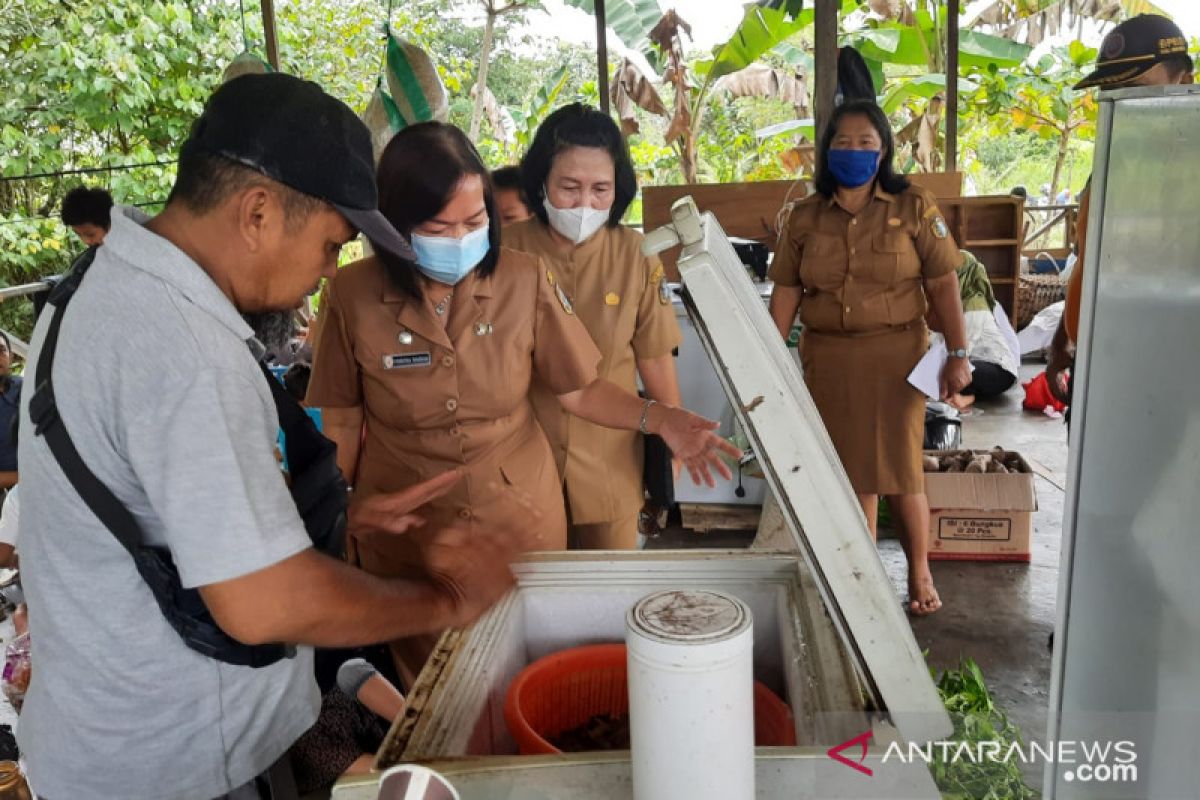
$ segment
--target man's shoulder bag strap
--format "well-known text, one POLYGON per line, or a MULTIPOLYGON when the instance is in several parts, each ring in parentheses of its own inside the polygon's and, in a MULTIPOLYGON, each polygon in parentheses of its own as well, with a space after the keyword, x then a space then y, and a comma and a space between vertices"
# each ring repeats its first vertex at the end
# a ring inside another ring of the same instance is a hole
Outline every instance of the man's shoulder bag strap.
POLYGON ((163 615, 189 648, 213 659, 240 666, 265 667, 295 653, 294 647, 282 644, 246 645, 227 635, 212 618, 197 589, 182 588, 178 572, 166 548, 147 546, 137 521, 128 509, 88 467, 78 452, 59 414, 54 393, 52 370, 62 321, 66 308, 94 260, 96 248, 92 247, 73 264, 68 275, 55 286, 49 298, 53 314, 38 358, 35 377, 35 392, 30 402, 30 415, 37 435, 44 438, 52 454, 74 489, 88 507, 131 555, 140 574, 152 592, 163 615))

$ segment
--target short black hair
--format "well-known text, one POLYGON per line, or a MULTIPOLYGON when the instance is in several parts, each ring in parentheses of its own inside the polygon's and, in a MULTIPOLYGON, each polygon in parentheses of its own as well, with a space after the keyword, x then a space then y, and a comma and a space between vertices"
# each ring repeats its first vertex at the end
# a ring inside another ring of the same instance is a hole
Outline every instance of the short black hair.
POLYGON ((522 173, 519 165, 510 165, 494 170, 491 174, 491 180, 494 190, 512 190, 517 192, 519 200, 529 210, 530 205, 522 183, 522 173))
POLYGON ((1177 80, 1184 74, 1194 72, 1194 63, 1190 56, 1183 54, 1177 54, 1168 57, 1161 62, 1164 66, 1171 80, 1177 80))
POLYGON ((93 224, 107 231, 111 226, 111 210, 114 204, 112 196, 104 189, 78 186, 67 193, 62 201, 61 220, 66 226, 76 226, 86 224, 93 224))
POLYGON ((286 223, 292 230, 300 228, 312 213, 324 207, 330 207, 324 200, 301 192, 272 179, 254 169, 227 158, 201 150, 184 148, 179 159, 176 179, 167 200, 167 204, 180 203, 196 214, 209 212, 233 195, 253 186, 266 186, 280 195, 286 223))
POLYGON ((517 189, 523 193, 523 189, 521 177, 521 170, 519 165, 508 165, 492 171, 491 178, 493 185, 495 189, 517 189))
POLYGON ((617 226, 637 193, 637 180, 626 143, 618 127, 611 117, 592 107, 579 103, 572 103, 551 113, 540 125, 520 166, 528 208, 546 225, 549 221, 544 205, 545 184, 556 156, 563 151, 572 147, 592 147, 606 150, 614 162, 615 197, 608 220, 608 227, 617 226))
POLYGON ((288 393, 300 403, 304 403, 310 381, 312 369, 309 364, 298 362, 288 367, 282 377, 283 384, 288 393))
POLYGON ((854 100, 836 107, 821 137, 817 153, 818 163, 815 183, 817 191, 826 197, 832 197, 838 188, 838 183, 827 166, 827 154, 837 133, 838 126, 844 117, 854 115, 866 116, 881 138, 882 150, 876 180, 880 187, 888 193, 895 194, 902 192, 910 186, 909 179, 895 172, 894 166, 895 146, 890 124, 884 112, 875 102, 867 100, 854 100))
MULTIPOLYGON (((450 124, 432 121, 408 126, 395 135, 383 151, 378 165, 379 209, 396 230, 407 237, 419 225, 435 217, 447 204, 463 179, 469 175, 479 175, 482 179, 485 206, 488 214, 489 250, 476 267, 476 272, 484 278, 494 273, 499 258, 501 219, 495 207, 489 171, 474 145, 460 129, 450 124)), ((423 296, 416 263, 379 249, 376 254, 383 264, 391 282, 405 295, 420 301, 423 296)))

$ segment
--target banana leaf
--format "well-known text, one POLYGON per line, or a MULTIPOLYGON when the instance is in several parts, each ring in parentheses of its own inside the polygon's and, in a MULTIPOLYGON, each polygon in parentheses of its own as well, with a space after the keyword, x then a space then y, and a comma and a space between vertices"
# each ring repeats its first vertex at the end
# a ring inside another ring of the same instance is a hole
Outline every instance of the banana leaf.
MULTIPOLYGON (((627 48, 644 54, 657 69, 656 56, 649 44, 649 33, 662 16, 663 12, 657 0, 605 0, 605 12, 606 24, 627 48)), ((583 10, 589 14, 595 15, 594 0, 563 0, 566 5, 583 10)))
MULTIPOLYGON (((880 106, 889 115, 893 113, 907 100, 913 97, 930 98, 945 91, 946 87, 946 75, 938 73, 914 76, 911 80, 897 79, 885 94, 880 106)), ((960 96, 964 96, 978 88, 968 80, 960 78, 958 82, 960 96)))
MULTIPOLYGON (((868 61, 915 66, 928 66, 930 53, 940 47, 930 19, 926 16, 918 21, 921 27, 906 26, 895 23, 884 23, 876 27, 857 31, 844 37, 844 42, 856 48, 868 61)), ((999 37, 963 29, 960 34, 959 61, 963 68, 978 67, 986 69, 992 64, 999 68, 1012 67, 1021 64, 1033 49, 1029 46, 999 37)))

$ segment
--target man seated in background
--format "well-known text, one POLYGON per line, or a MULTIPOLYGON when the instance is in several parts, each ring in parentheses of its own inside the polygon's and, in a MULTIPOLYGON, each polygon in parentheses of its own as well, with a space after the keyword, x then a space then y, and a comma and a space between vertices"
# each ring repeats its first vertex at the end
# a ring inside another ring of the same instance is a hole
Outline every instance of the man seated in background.
MULTIPOLYGON (((961 409, 972 405, 976 399, 996 397, 1011 388, 1018 378, 1019 360, 1019 348, 1016 337, 1002 307, 997 304, 985 267, 968 251, 962 250, 963 262, 957 271, 966 328, 969 357, 972 368, 972 382, 951 399, 952 404, 961 409)), ((936 341, 940 324, 932 304, 927 313, 927 322, 936 341)))
POLYGON ((521 186, 521 177, 520 168, 516 165, 503 167, 492 172, 493 191, 495 204, 500 214, 502 225, 507 225, 525 220, 533 216, 521 186))
POLYGON ((101 245, 111 226, 110 215, 114 202, 110 194, 103 189, 79 186, 67 193, 63 201, 61 212, 61 221, 73 230, 86 246, 101 245))

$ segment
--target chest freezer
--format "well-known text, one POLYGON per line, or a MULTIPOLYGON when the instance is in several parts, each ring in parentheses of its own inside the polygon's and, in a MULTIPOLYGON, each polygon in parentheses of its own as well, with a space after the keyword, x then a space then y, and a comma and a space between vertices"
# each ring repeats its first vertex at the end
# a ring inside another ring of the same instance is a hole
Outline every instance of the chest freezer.
MULTIPOLYGON (((421 762, 445 773, 466 798, 630 798, 629 754, 585 753, 521 757, 502 717, 507 688, 521 669, 546 654, 585 644, 623 641, 625 614, 643 596, 662 589, 709 589, 736 595, 753 611, 754 675, 788 703, 794 718, 797 747, 757 749, 758 795, 769 798, 935 798, 939 795, 925 766, 881 759, 890 742, 937 742, 953 731, 899 601, 881 563, 858 504, 794 360, 773 326, 762 300, 712 214, 700 215, 687 197, 672 208, 673 226, 648 236, 648 243, 681 239, 682 299, 695 331, 735 415, 750 440, 792 538, 794 552, 685 550, 679 551, 536 553, 514 567, 518 587, 468 628, 446 632, 412 688, 404 714, 395 721, 374 763, 378 771, 403 762, 421 762), (862 763, 873 766, 871 776, 828 757, 828 750, 869 732, 862 763)), ((333 795, 339 800, 375 798, 375 780, 368 777, 340 782, 333 795)))

